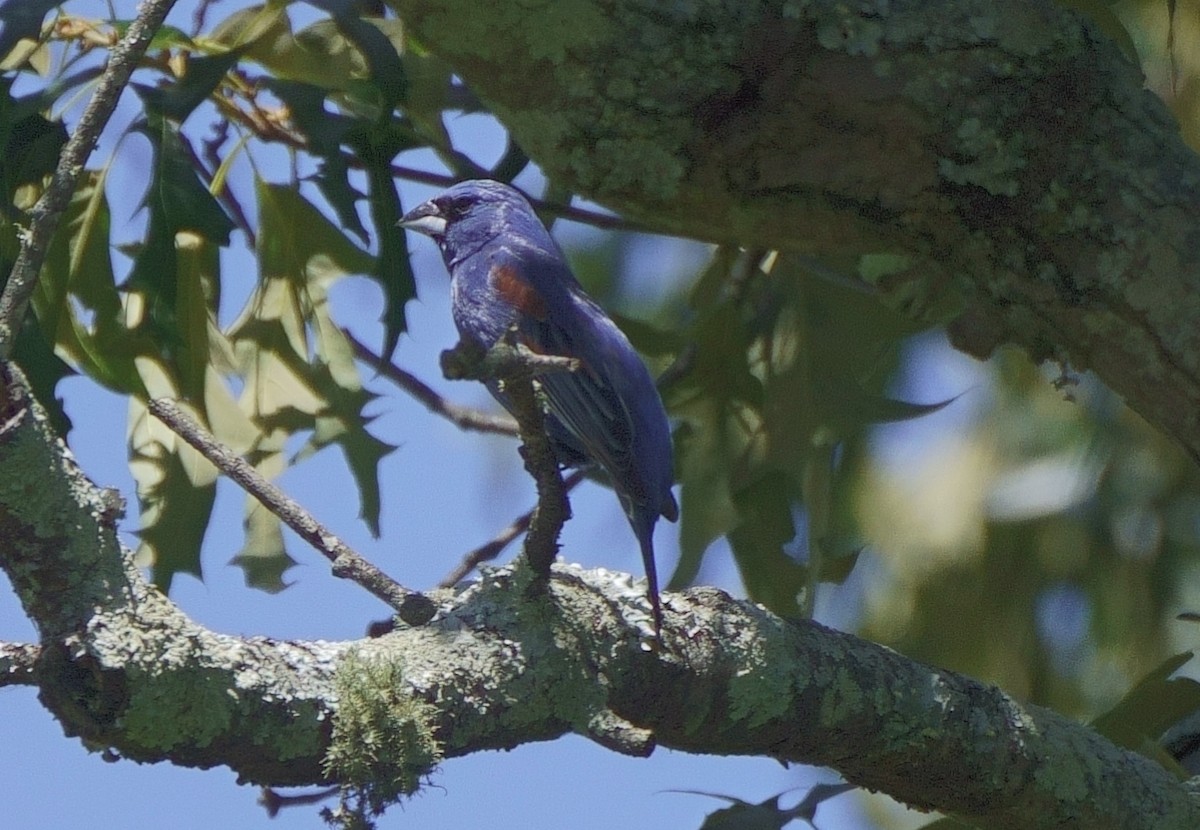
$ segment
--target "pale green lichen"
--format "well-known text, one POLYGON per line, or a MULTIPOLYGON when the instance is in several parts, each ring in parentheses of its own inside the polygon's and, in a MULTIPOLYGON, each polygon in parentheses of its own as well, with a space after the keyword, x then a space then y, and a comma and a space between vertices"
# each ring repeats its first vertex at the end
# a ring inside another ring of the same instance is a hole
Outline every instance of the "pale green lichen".
POLYGON ((404 680, 402 664, 396 658, 376 657, 368 660, 352 650, 342 660, 335 675, 337 702, 330 745, 324 760, 325 773, 337 781, 341 789, 343 808, 375 815, 417 789, 423 776, 429 773, 441 758, 441 750, 433 734, 434 708, 412 696, 404 680))
POLYGON ((966 160, 939 158, 939 174, 955 184, 978 186, 997 196, 1016 196, 1019 190, 1017 174, 1027 166, 1021 134, 1002 137, 997 130, 984 124, 979 118, 969 117, 964 119, 955 132, 957 154, 966 160))
POLYGON ((862 710, 864 705, 863 690, 857 683, 854 676, 844 668, 839 668, 835 674, 833 680, 822 697, 818 718, 822 728, 836 729, 845 719, 853 717, 862 710))
POLYGON ((166 667, 153 678, 130 677, 129 686, 134 690, 123 713, 121 722, 125 738, 133 745, 164 752, 179 746, 205 747, 229 728, 231 717, 226 679, 223 673, 173 671, 166 667))
POLYGON ((797 690, 793 689, 794 673, 794 654, 785 638, 774 634, 764 637, 737 637, 736 645, 745 652, 738 662, 743 668, 739 674, 731 679, 727 688, 729 699, 729 715, 731 722, 745 724, 747 728, 755 728, 775 719, 785 717, 790 709, 797 690))

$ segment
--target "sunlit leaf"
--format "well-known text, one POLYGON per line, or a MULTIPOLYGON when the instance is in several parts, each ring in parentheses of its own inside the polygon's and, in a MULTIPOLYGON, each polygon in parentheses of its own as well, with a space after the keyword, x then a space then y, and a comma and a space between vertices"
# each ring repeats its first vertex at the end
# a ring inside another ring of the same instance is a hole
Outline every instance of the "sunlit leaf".
POLYGON ((0 56, 7 56, 21 39, 40 40, 43 17, 52 9, 61 4, 58 0, 5 0, 0 6, 0 22, 4 25, 0 30, 0 56))
MULTIPOLYGON (((367 272, 374 264, 372 258, 356 246, 294 188, 260 182, 257 188, 261 228, 258 238, 261 276, 258 288, 230 332, 245 383, 241 408, 272 434, 311 430, 313 435, 295 460, 300 460, 328 444, 338 444, 345 453, 360 490, 363 518, 374 533, 378 530, 380 499, 377 463, 392 447, 368 434, 369 419, 361 412, 373 396, 363 388, 347 340, 329 313, 327 287, 346 274, 367 272)), ((276 550, 274 537, 265 519, 255 519, 249 529, 257 535, 248 541, 247 554, 262 559, 266 552, 276 550)), ((255 568, 276 567, 256 560, 255 568)))
POLYGON ((309 147, 321 160, 315 182, 336 213, 343 228, 352 231, 365 243, 369 237, 358 214, 356 203, 364 194, 351 186, 349 180, 349 166, 341 146, 353 124, 352 120, 344 116, 328 112, 325 106, 327 91, 309 84, 268 78, 265 85, 288 105, 292 120, 306 137, 309 147))
MULTIPOLYGON (((152 117, 141 129, 150 139, 154 150, 154 163, 144 204, 150 214, 145 241, 136 256, 126 287, 144 297, 146 312, 139 325, 133 326, 159 341, 159 349, 181 384, 180 392, 191 401, 199 400, 202 393, 203 366, 207 359, 207 316, 219 291, 214 284, 204 285, 206 271, 215 281, 215 250, 208 251, 209 266, 196 268, 197 260, 181 253, 179 246, 189 235, 221 245, 227 244, 234 225, 201 181, 194 167, 193 158, 176 126, 161 117, 152 117)), ((198 241, 193 247, 202 248, 198 241)))
MULTIPOLYGON (((281 520, 252 496, 247 496, 243 524, 245 535, 243 547, 230 563, 243 569, 247 585, 271 593, 283 590, 286 586, 282 576, 297 562, 286 552, 281 520)), ((256 470, 269 481, 276 478, 287 468, 283 452, 287 434, 285 430, 276 430, 272 435, 263 436, 251 458, 256 470)))
MULTIPOLYGON (((150 565, 154 581, 163 591, 168 591, 175 575, 181 572, 201 576, 200 551, 215 499, 217 470, 195 450, 149 413, 140 399, 131 396, 129 422, 130 469, 134 476, 141 513, 140 545, 137 552, 140 562, 150 565)), ((148 393, 153 397, 180 398, 179 392, 166 367, 148 358, 140 358, 137 363, 148 393)), ((203 414, 181 400, 178 404, 202 425, 205 421, 203 414)))

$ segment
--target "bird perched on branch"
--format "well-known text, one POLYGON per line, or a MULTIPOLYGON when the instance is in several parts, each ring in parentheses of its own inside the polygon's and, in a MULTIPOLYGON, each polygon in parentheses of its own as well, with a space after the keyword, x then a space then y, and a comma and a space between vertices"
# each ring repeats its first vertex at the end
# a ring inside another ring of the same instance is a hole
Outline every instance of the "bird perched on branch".
MULTIPOLYGON (((599 465, 608 475, 637 538, 645 567, 656 630, 660 630, 662 617, 653 549, 653 530, 660 515, 675 522, 679 511, 672 493, 672 443, 665 411, 651 376, 623 333, 579 285, 562 253, 525 198, 513 188, 491 180, 464 181, 408 212, 399 225, 429 236, 438 244, 451 279, 453 317, 462 338, 488 349, 515 329, 517 340, 536 353, 574 358, 580 362, 577 371, 550 373, 539 378, 547 404, 546 428, 557 458, 563 466, 599 465)), ((491 393, 507 407, 503 392, 490 383, 491 393)))

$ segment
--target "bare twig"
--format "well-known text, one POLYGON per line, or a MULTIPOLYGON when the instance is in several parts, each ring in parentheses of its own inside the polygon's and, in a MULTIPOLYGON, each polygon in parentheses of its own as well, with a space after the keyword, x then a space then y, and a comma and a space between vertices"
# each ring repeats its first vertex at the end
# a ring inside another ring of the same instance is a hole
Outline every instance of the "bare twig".
POLYGON ((261 503, 333 563, 334 575, 352 580, 394 608, 405 622, 415 625, 427 622, 435 612, 432 602, 422 594, 406 589, 351 549, 303 508, 260 474, 247 462, 222 445, 172 401, 162 398, 149 401, 148 408, 150 412, 261 503))
MULTIPOLYGON (((530 510, 517 518, 492 539, 465 555, 459 565, 445 577, 438 586, 444 588, 452 588, 481 564, 494 559, 513 541, 528 529, 535 510, 530 510)), ((568 493, 587 477, 587 470, 575 470, 563 481, 564 491, 568 493)))
POLYGON ((20 251, 0 299, 0 358, 9 358, 27 306, 32 295, 52 237, 84 171, 84 165, 115 108, 120 95, 155 33, 176 0, 143 0, 125 35, 113 49, 105 71, 75 130, 62 150, 57 168, 47 188, 30 212, 30 227, 20 234, 20 251))
POLYGON ((517 423, 510 418, 490 414, 449 402, 421 380, 380 356, 356 338, 348 331, 344 332, 354 349, 356 357, 399 386, 433 413, 440 415, 462 429, 516 437, 518 433, 517 423))
POLYGON ((578 368, 578 361, 572 358, 535 354, 523 346, 512 344, 511 329, 508 336, 482 354, 478 346, 464 342, 441 355, 443 373, 450 379, 496 380, 501 384, 508 406, 518 423, 522 445, 521 453, 526 469, 534 479, 537 492, 537 504, 530 519, 524 547, 525 555, 535 573, 547 577, 558 550, 558 537, 562 527, 571 514, 558 461, 545 429, 544 408, 535 385, 537 376, 559 371, 573 371, 578 368))
POLYGON ((290 807, 307 806, 335 797, 339 791, 339 787, 331 787, 322 789, 315 792, 296 795, 285 795, 270 787, 263 789, 258 802, 265 808, 270 818, 275 818, 282 809, 290 807))
POLYGON ((36 663, 41 654, 41 646, 29 643, 14 643, 2 642, 0 646, 0 688, 7 686, 24 686, 37 685, 34 676, 36 663))

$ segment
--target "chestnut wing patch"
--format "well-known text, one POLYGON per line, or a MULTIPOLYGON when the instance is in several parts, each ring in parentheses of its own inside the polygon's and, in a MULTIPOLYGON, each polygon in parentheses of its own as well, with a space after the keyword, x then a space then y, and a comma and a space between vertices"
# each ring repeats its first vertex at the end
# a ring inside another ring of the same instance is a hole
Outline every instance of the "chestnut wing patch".
POLYGON ((547 310, 543 298, 522 274, 516 266, 509 264, 497 264, 489 270, 488 279, 498 295, 521 313, 538 320, 546 320, 547 310))

